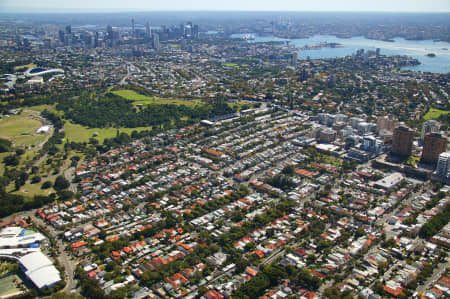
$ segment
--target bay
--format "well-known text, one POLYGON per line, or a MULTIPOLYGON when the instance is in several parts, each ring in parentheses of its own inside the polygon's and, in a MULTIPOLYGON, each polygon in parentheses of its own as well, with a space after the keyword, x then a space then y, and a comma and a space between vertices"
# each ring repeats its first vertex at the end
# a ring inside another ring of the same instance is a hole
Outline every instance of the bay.
POLYGON ((259 36, 255 34, 233 34, 231 38, 240 38, 249 37, 254 38, 247 41, 250 43, 256 43, 278 41, 288 41, 290 45, 301 48, 307 45, 311 46, 320 43, 339 43, 343 47, 333 48, 324 48, 312 50, 303 50, 298 53, 298 57, 303 60, 308 58, 315 59, 336 58, 343 57, 355 54, 358 49, 373 50, 380 48, 380 53, 384 55, 407 55, 420 61, 420 65, 402 68, 404 69, 422 72, 443 73, 450 73, 450 44, 446 42, 437 42, 430 40, 415 41, 402 38, 395 38, 392 42, 368 39, 364 37, 340 38, 328 35, 317 35, 309 38, 301 39, 285 39, 272 36, 259 36), (430 53, 434 53, 436 57, 431 57, 425 56, 430 53))

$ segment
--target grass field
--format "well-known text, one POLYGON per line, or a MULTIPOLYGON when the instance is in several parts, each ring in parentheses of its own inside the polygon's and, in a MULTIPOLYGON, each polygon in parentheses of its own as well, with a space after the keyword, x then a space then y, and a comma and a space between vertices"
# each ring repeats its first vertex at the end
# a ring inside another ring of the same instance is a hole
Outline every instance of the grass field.
POLYGON ((51 107, 51 105, 38 105, 36 106, 32 106, 24 109, 29 110, 30 110, 38 112, 41 112, 45 110, 49 110, 51 107))
POLYGON ((42 142, 46 140, 46 134, 37 134, 36 130, 43 125, 41 123, 35 116, 30 116, 24 112, 20 115, 14 115, 6 117, 0 120, 0 137, 7 139, 13 142, 17 146, 33 146, 37 145, 42 142))
MULTIPOLYGON (((29 161, 33 159, 33 158, 37 153, 37 151, 35 150, 26 150, 24 154, 20 156, 20 162, 19 167, 25 166, 25 164, 29 161)), ((14 152, 8 152, 4 153, 0 153, 0 175, 3 175, 5 167, 3 160, 6 156, 13 155, 16 153, 14 152)))
POLYGON ((253 103, 248 101, 239 101, 237 102, 232 103, 229 105, 233 108, 236 108, 237 111, 241 111, 244 105, 248 105, 251 109, 253 107, 253 103))
POLYGON ((441 110, 433 108, 432 108, 423 116, 424 120, 436 119, 441 115, 445 115, 450 113, 450 111, 441 110))
POLYGON ((228 67, 239 67, 239 65, 235 63, 223 63, 223 66, 228 67))
POLYGON ((140 94, 132 90, 119 90, 111 92, 114 94, 129 100, 133 101, 135 105, 140 104, 160 104, 177 105, 194 106, 201 103, 200 101, 192 100, 169 99, 162 98, 156 97, 151 97, 140 94))
POLYGON ((29 69, 27 68, 33 68, 37 67, 37 65, 33 63, 30 63, 30 64, 18 66, 14 67, 14 69, 15 71, 19 69, 25 68, 29 69))
MULTIPOLYGON (((111 138, 116 136, 117 128, 89 128, 76 124, 71 123, 66 121, 65 125, 66 139, 65 141, 84 142, 88 142, 90 138, 94 138, 98 140, 101 144, 105 138, 111 138), (98 133, 98 137, 93 137, 94 132, 98 133)), ((130 135, 132 131, 137 130, 135 131, 151 130, 151 127, 139 127, 137 128, 120 128, 118 132, 124 132, 130 135)))
POLYGON ((9 275, 5 277, 0 279, 0 296, 4 296, 9 295, 20 292, 21 290, 15 286, 14 280, 15 280, 21 283, 23 281, 16 275, 9 275))
MULTIPOLYGON (((13 192, 13 194, 22 195, 26 198, 31 198, 35 195, 42 195, 47 196, 54 192, 55 192, 53 188, 45 189, 41 189, 42 183, 46 181, 51 181, 53 185, 56 176, 52 176, 52 178, 42 178, 41 182, 36 184, 30 184, 29 180, 24 186, 20 187, 20 190, 13 192)), ((7 191, 13 191, 14 187, 14 183, 13 185, 12 183, 7 191)))

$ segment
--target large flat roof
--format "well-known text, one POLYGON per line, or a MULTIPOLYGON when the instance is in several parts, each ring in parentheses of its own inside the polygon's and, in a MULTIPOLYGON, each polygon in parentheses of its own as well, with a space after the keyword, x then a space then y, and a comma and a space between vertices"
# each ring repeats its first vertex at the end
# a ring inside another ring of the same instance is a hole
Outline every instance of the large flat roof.
POLYGON ((53 264, 53 262, 45 255, 42 252, 38 251, 26 255, 20 258, 19 262, 25 270, 25 273, 30 280, 39 288, 42 288, 47 286, 51 286, 61 280, 59 272, 53 264))
POLYGON ((0 248, 6 248, 23 247, 28 246, 32 244, 41 242, 45 240, 45 236, 40 233, 33 233, 35 234, 19 236, 21 235, 9 235, 9 236, 5 234, 1 236, 0 237, 0 248))
POLYGON ((384 179, 379 180, 375 183, 376 185, 385 189, 390 189, 394 187, 404 179, 404 175, 398 172, 395 172, 386 177, 382 178, 384 179))

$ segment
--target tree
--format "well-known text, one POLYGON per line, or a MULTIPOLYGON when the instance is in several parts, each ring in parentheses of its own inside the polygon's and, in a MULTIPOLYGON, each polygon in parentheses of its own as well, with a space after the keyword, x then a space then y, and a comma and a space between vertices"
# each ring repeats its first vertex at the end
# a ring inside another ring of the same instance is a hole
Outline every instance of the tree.
POLYGON ((20 156, 24 154, 25 152, 25 150, 20 148, 19 149, 15 149, 17 150, 15 151, 17 156, 20 156))
POLYGON ((51 296, 50 299, 82 299, 83 297, 79 294, 73 293, 69 293, 63 292, 61 293, 56 293, 51 296))
POLYGON ((41 177, 39 176, 35 176, 31 179, 30 183, 33 184, 39 183, 41 181, 41 177))
POLYGON ((3 161, 6 166, 15 166, 19 165, 19 160, 17 156, 18 155, 9 155, 4 158, 3 161))
POLYGON ((285 167, 282 171, 283 174, 288 175, 294 175, 295 171, 295 167, 293 165, 289 165, 285 167))
POLYGON ((54 186, 53 186, 56 191, 58 191, 66 189, 70 186, 70 182, 65 179, 64 176, 61 175, 57 177, 55 181, 54 186))
POLYGON ((317 257, 313 254, 311 254, 307 256, 307 264, 311 264, 315 262, 316 258, 317 257))
POLYGON ((60 190, 56 193, 58 194, 59 200, 63 201, 68 200, 73 198, 74 194, 72 191, 66 190, 60 190))
POLYGON ((205 294, 207 291, 208 293, 208 289, 204 286, 202 286, 198 288, 198 294, 201 296, 205 294))
POLYGON ((423 238, 428 238, 434 235, 448 223, 448 219, 450 219, 450 205, 447 205, 444 210, 436 215, 429 221, 423 225, 419 232, 419 236, 423 238))
POLYGON ((0 138, 0 153, 2 153, 11 151, 11 143, 10 141, 6 139, 0 138))
POLYGON ((41 189, 48 189, 52 187, 52 183, 49 181, 47 181, 42 184, 41 189))

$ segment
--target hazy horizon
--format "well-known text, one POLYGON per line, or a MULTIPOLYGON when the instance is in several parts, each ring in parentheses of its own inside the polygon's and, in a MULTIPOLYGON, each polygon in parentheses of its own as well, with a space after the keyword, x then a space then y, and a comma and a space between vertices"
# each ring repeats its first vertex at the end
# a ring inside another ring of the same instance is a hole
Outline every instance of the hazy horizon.
POLYGON ((43 0, 39 1, 23 0, 2 0, 0 3, 0 12, 5 13, 80 13, 92 12, 94 13, 105 12, 127 12, 188 11, 253 11, 260 12, 269 11, 304 12, 375 12, 408 13, 450 13, 450 1, 446 0, 435 0, 431 1, 417 0, 400 0, 396 1, 386 0, 381 0, 374 2, 367 3, 357 0, 334 1, 332 0, 318 0, 313 3, 301 1, 289 0, 270 1, 266 0, 253 0, 241 1, 237 0, 221 1, 195 0, 196 1, 169 0, 162 2, 151 2, 143 0, 131 0, 127 1, 115 0, 67 0, 63 1, 53 0, 43 0))

